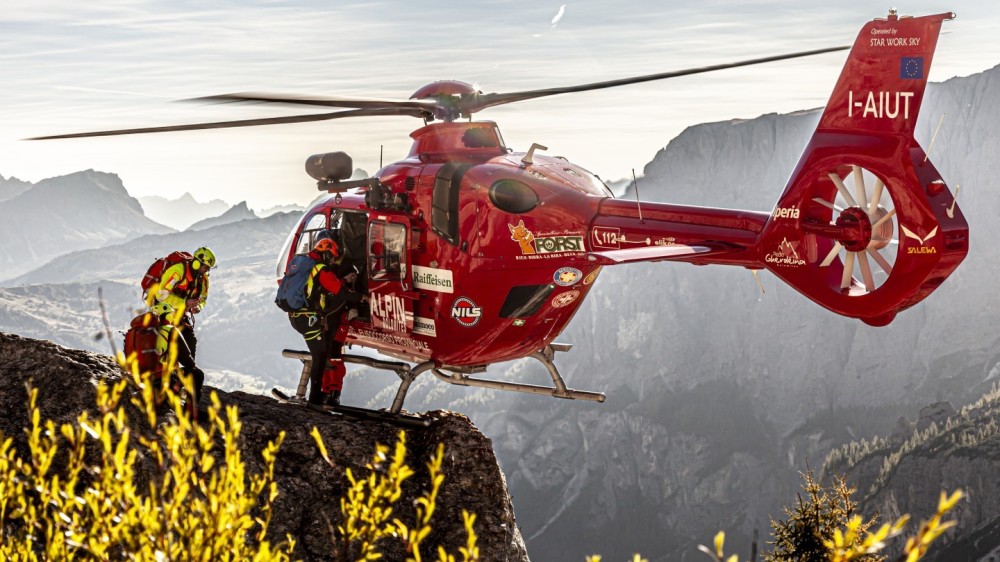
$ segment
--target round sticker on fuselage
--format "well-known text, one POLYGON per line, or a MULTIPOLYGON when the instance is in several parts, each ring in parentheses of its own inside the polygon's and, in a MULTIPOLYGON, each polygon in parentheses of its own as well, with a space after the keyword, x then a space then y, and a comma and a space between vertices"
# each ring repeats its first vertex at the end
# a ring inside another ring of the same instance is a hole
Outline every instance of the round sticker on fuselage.
POLYGON ((553 276, 553 281, 560 286, 570 286, 578 282, 582 276, 582 272, 578 269, 570 267, 563 267, 556 271, 553 276))
POLYGON ((571 290, 555 296, 551 302, 552 306, 556 308, 562 308, 574 302, 580 296, 580 292, 575 290, 571 290))
POLYGON ((461 325, 467 327, 473 327, 478 323, 482 315, 482 309, 470 299, 466 297, 459 297, 454 302, 452 307, 451 316, 461 325))

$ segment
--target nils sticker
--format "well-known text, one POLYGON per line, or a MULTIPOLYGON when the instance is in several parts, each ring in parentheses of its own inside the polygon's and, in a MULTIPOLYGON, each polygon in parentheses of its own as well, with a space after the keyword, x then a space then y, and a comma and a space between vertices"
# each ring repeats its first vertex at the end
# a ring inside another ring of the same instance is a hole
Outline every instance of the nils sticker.
POLYGON ((477 305, 470 299, 466 297, 459 297, 454 302, 452 307, 451 316, 460 324, 466 327, 473 327, 480 321, 482 314, 482 308, 477 305))

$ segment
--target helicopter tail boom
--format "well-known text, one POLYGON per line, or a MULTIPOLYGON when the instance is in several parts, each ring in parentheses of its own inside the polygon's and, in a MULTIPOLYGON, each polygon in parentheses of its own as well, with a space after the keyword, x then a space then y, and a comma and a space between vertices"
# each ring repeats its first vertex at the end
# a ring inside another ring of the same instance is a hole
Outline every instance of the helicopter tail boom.
POLYGON ((900 312, 922 300, 943 282, 964 258, 968 250, 968 227, 951 191, 913 136, 941 23, 955 16, 949 13, 913 18, 898 18, 891 12, 889 18, 871 21, 862 28, 817 127, 761 235, 758 250, 766 268, 812 300, 832 311, 876 325, 886 325, 900 312))

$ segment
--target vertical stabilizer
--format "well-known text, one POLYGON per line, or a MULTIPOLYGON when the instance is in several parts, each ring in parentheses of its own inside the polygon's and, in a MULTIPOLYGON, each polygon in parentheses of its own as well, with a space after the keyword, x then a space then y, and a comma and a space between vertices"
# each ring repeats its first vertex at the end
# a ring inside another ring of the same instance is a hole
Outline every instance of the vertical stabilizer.
POLYGON ((914 18, 890 14, 888 18, 874 20, 866 24, 860 31, 820 121, 818 130, 846 130, 854 132, 889 133, 912 135, 924 94, 942 22, 954 18, 954 13, 942 13, 937 15, 914 18))
POLYGON ((833 311, 877 326, 889 323, 897 313, 919 302, 937 288, 968 254, 968 227, 951 191, 913 136, 942 22, 955 16, 949 13, 920 17, 898 17, 892 12, 888 18, 871 21, 862 28, 817 127, 761 235, 758 251, 767 268, 813 301, 833 311))

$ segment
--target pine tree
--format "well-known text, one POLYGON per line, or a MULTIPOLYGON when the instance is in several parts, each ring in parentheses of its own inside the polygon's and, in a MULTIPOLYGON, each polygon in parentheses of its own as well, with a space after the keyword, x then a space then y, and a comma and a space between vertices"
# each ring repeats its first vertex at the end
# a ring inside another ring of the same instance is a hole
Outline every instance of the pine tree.
MULTIPOLYGON (((772 552, 764 555, 765 562, 815 562, 830 560, 830 550, 823 543, 832 539, 835 529, 844 529, 855 512, 857 505, 852 499, 855 489, 849 487, 842 477, 836 476, 829 488, 822 487, 815 479, 811 470, 802 475, 804 479, 803 492, 797 495, 797 505, 783 509, 787 519, 771 521, 774 539, 772 552)), ((863 537, 878 518, 874 516, 861 525, 859 535, 863 537)), ((880 562, 885 560, 885 556, 870 554, 857 559, 866 562, 880 562)))

